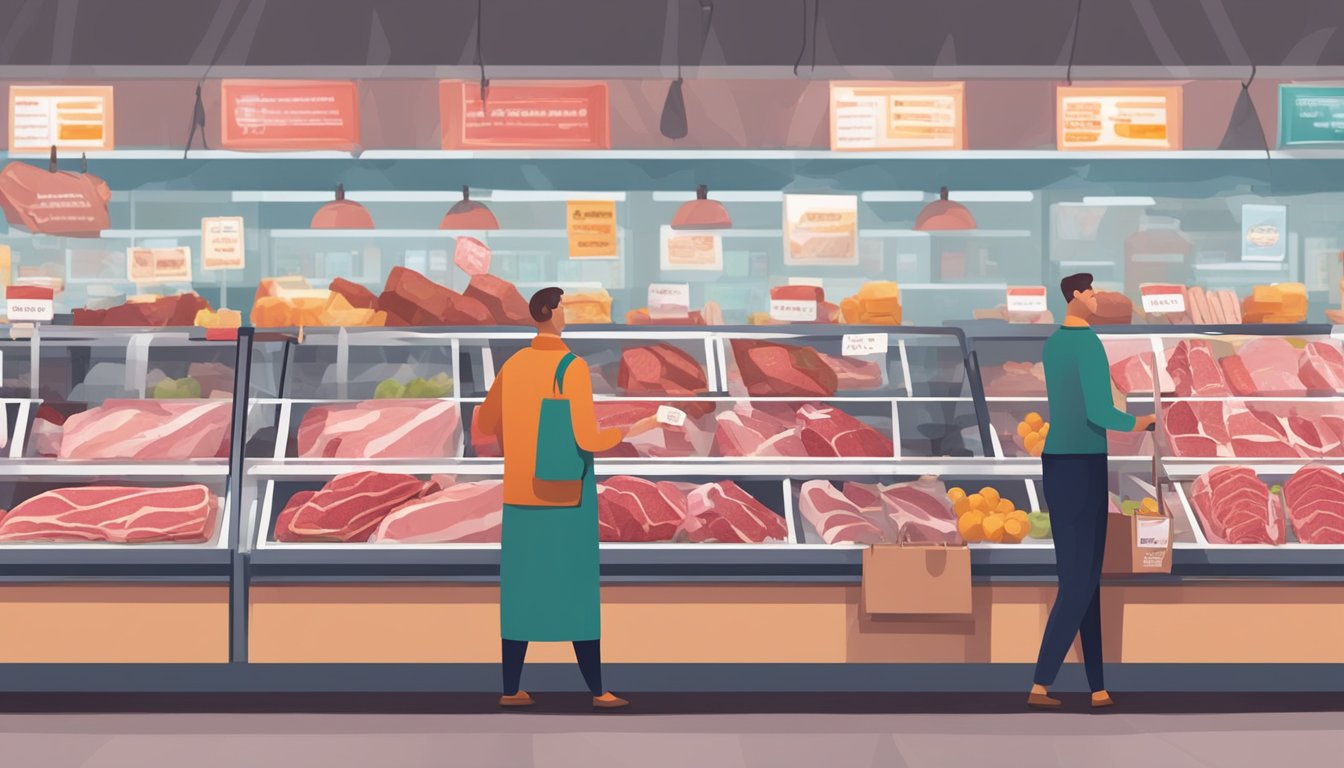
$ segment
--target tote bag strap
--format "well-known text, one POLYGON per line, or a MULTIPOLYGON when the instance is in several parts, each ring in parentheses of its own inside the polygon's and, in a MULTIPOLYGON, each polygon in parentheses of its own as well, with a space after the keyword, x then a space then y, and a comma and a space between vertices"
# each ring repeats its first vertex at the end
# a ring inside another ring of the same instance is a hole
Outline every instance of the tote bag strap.
POLYGON ((574 353, 570 352, 563 356, 558 365, 554 376, 553 385, 553 392, 563 395, 563 381, 568 368, 577 358, 574 353))

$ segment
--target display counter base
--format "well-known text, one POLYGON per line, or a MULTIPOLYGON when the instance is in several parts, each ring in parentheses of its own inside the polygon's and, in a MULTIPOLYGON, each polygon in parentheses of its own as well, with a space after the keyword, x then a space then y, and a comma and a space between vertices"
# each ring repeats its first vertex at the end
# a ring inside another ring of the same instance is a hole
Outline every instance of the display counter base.
MULTIPOLYGON (((497 693, 501 669, 493 664, 0 664, 0 693, 352 693, 497 693)), ((604 679, 611 689, 625 693, 645 692, 768 693, 795 692, 945 692, 950 693, 1023 692, 1029 685, 1034 667, 1028 664, 610 664, 604 666, 604 679)), ((1118 692, 1246 692, 1311 693, 1344 691, 1344 666, 1324 664, 1110 664, 1106 669, 1108 688, 1118 692)), ((583 684, 575 664, 539 663, 526 666, 524 680, 529 691, 579 691, 583 684)), ((1053 690, 1086 691, 1081 664, 1066 664, 1053 690)))

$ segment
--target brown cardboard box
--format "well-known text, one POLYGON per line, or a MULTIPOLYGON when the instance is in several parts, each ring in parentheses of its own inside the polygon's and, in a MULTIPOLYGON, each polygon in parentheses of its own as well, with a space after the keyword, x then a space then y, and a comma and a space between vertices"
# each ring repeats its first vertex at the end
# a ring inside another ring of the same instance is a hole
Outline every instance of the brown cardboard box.
POLYGON ((970 614, 972 610, 970 552, 964 545, 909 545, 884 544, 874 545, 863 552, 862 590, 863 608, 868 614, 970 614))
POLYGON ((1111 514, 1108 524, 1102 573, 1114 575, 1141 574, 1167 574, 1171 573, 1172 551, 1172 522, 1170 516, 1165 514, 1161 516, 1111 514))

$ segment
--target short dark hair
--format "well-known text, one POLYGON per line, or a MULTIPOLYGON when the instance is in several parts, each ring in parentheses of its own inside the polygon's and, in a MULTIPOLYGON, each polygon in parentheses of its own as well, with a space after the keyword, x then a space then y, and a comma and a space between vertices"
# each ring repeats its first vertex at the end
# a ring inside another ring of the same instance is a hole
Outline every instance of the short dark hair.
POLYGON ((538 322, 550 321, 554 309, 559 306, 564 290, 558 287, 547 287, 536 292, 529 301, 529 310, 533 319, 538 322))
POLYGON ((1088 290, 1092 288, 1093 280, 1093 275, 1089 273, 1077 273, 1063 278, 1060 283, 1060 287, 1067 304, 1073 300, 1075 292, 1080 292, 1088 290))

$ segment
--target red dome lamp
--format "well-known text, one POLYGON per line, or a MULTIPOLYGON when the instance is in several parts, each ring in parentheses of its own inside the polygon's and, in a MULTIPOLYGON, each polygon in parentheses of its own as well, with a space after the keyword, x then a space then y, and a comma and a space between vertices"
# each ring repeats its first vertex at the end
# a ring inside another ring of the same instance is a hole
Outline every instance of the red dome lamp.
POLYGON ((916 220, 914 227, 915 231, 946 231, 973 230, 977 228, 976 221, 970 212, 964 205, 950 200, 948 187, 940 188, 940 197, 923 208, 916 220))
POLYGON ((684 203, 678 210, 672 220, 671 229, 724 229, 732 227, 732 222, 725 208, 721 202, 709 199, 706 185, 700 185, 697 190, 696 199, 684 203))

